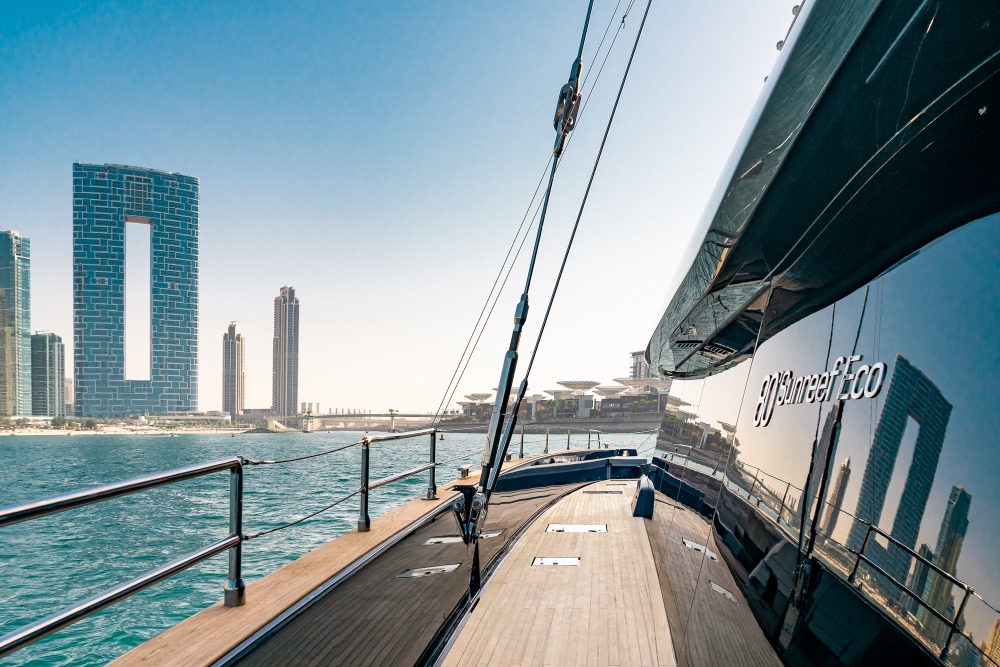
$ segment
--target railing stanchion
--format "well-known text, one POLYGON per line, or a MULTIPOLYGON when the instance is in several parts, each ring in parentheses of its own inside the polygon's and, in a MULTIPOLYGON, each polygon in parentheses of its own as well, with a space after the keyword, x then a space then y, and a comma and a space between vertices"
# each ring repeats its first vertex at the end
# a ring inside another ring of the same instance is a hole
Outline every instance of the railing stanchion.
POLYGON ((851 573, 848 578, 848 583, 853 584, 858 570, 861 559, 864 553, 872 531, 872 525, 869 523, 865 538, 857 555, 855 563, 851 573))
POLYGON ((229 549, 228 568, 228 577, 224 591, 224 605, 228 607, 242 606, 245 602, 245 584, 241 576, 242 544, 243 535, 242 528, 243 468, 241 463, 230 470, 230 517, 229 526, 230 534, 239 537, 241 541, 229 549))
POLYGON ((520 432, 520 443, 519 458, 524 459, 524 425, 522 422, 520 432))
POLYGON ((567 451, 570 450, 570 445, 571 429, 567 428, 567 451))
POLYGON ((786 482, 786 489, 782 497, 781 505, 779 509, 778 515, 779 521, 782 517, 784 512, 785 506, 785 502, 787 498, 788 493, 790 489, 790 482, 786 482))
POLYGON ((545 445, 544 452, 542 453, 548 454, 549 452, 549 427, 546 427, 545 432, 545 445))
MULTIPOLYGON (((436 500, 438 497, 436 493, 437 488, 436 483, 436 465, 432 465, 429 469, 429 479, 426 500, 436 500)), ((436 464, 436 431, 430 433, 430 448, 429 463, 436 464)))
POLYGON ((952 640, 957 630, 962 617, 972 589, 970 586, 966 585, 964 595, 961 603, 950 626, 949 634, 940 654, 940 660, 944 662, 948 654, 952 640))
POLYGON ((358 521, 358 532, 366 532, 370 530, 369 501, 369 488, 370 439, 366 436, 362 441, 361 446, 361 453, 362 457, 361 464, 360 510, 358 521))

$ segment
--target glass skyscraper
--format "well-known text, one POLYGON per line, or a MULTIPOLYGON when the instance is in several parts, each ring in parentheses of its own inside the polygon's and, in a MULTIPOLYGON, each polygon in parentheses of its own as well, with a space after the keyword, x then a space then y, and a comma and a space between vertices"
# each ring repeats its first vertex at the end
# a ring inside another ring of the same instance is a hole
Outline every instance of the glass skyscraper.
POLYGON ((273 374, 272 379, 272 410, 275 415, 286 416, 297 414, 298 408, 298 367, 299 327, 299 303, 293 287, 283 286, 274 302, 273 374))
POLYGON ((51 332, 39 332, 31 335, 32 379, 32 415, 47 417, 65 416, 65 357, 64 346, 61 337, 51 332))
POLYGON ((223 411, 229 414, 234 419, 242 413, 245 407, 245 340, 236 322, 230 322, 227 330, 223 337, 223 411))
POLYGON ((31 392, 30 280, 30 241, 15 231, 0 231, 0 416, 28 416, 32 415, 31 392))
POLYGON ((197 178, 150 169, 115 165, 73 164, 73 253, 75 410, 78 417, 106 417, 130 414, 163 414, 198 410, 198 229, 199 185, 197 178), (125 372, 125 233, 128 224, 148 225, 150 278, 149 379, 127 379, 125 372))

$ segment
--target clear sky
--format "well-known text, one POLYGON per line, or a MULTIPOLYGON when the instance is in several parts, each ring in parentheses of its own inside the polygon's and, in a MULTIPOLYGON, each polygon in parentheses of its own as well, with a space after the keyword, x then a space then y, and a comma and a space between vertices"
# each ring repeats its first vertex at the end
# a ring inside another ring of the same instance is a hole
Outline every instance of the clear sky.
MULTIPOLYGON (((63 335, 72 368, 71 167, 73 161, 138 165, 193 175, 201 180, 201 263, 200 408, 221 408, 221 339, 227 322, 237 320, 247 339, 247 407, 270 406, 272 303, 281 285, 294 285, 301 300, 300 400, 335 408, 432 410, 436 407, 552 149, 554 104, 577 48, 587 2, 162 2, 0 3, 0 229, 17 229, 32 240, 32 328, 63 335)), ((627 374, 630 351, 644 348, 669 296, 681 254, 777 54, 775 47, 790 23, 792 2, 774 1, 655 2, 532 378, 534 392, 568 379, 610 380, 627 374)), ((636 1, 556 180, 522 353, 529 352, 645 2, 636 1)), ((524 273, 523 260, 515 269, 458 395, 495 387, 524 273)), ((610 18, 614 34, 628 0, 597 0, 585 58, 585 72, 610 18)))

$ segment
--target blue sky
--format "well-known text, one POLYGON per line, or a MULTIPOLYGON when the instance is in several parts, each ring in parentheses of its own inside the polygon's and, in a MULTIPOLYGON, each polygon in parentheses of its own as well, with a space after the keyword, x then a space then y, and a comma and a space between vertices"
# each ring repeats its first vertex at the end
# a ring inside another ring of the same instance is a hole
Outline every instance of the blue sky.
MULTIPOLYGON (((336 408, 431 410, 436 406, 550 153, 554 104, 578 45, 586 2, 170 3, 2 3, 0 33, 0 229, 17 229, 32 239, 33 329, 56 331, 71 346, 71 162, 136 164, 198 176, 201 181, 201 408, 221 407, 221 338, 227 321, 238 320, 247 338, 247 407, 269 406, 272 301, 281 285, 295 285, 301 301, 300 399, 336 408)), ((557 380, 591 378, 606 383, 627 373, 629 351, 644 348, 667 300, 682 251, 767 75, 791 18, 791 2, 682 3, 655 2, 532 379, 532 390, 551 388, 557 380)), ((522 351, 529 351, 645 2, 636 2, 557 178, 522 351)), ((495 387, 525 267, 518 264, 459 394, 495 387)), ((597 1, 585 58, 585 71, 609 19, 614 33, 627 2, 597 1)))

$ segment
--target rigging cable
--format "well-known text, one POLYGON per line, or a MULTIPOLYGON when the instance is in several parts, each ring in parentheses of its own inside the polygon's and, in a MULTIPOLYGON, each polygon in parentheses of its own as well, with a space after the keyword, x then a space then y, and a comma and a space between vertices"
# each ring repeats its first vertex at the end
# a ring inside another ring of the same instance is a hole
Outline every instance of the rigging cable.
MULTIPOLYGON (((538 214, 538 207, 531 219, 532 223, 524 235, 498 291, 497 283, 505 268, 511 252, 519 237, 540 189, 553 158, 550 154, 535 190, 498 273, 454 371, 436 410, 433 425, 438 424, 443 416, 443 411, 452 401, 460 383, 496 306, 510 274, 538 214), (483 322, 483 313, 486 313, 486 318, 483 322), (485 312, 489 306, 489 313, 485 312)), ((608 48, 589 93, 584 98, 576 119, 577 124, 581 120, 619 35, 620 29, 615 34, 608 48)), ((596 63, 622 1, 619 0, 610 17, 595 54, 593 64, 596 63)), ((624 28, 626 19, 635 1, 631 0, 622 16, 621 27, 624 28)), ((592 71, 593 63, 579 87, 584 89, 592 71)), ((572 139, 571 135, 566 142, 565 150, 567 150, 572 139)))
POLYGON ((500 465, 499 450, 505 443, 509 445, 510 429, 516 420, 516 410, 520 404, 515 404, 515 412, 510 419, 505 419, 517 364, 519 343, 528 312, 529 294, 556 172, 570 132, 574 129, 581 96, 579 89, 579 81, 582 65, 582 56, 593 7, 593 0, 589 1, 577 56, 572 64, 569 79, 560 91, 553 126, 556 131, 551 168, 543 199, 534 242, 528 266, 524 289, 515 310, 514 323, 508 350, 505 355, 483 454, 481 475, 479 489, 466 505, 465 529, 469 535, 478 534, 486 515, 487 491, 490 479, 498 473, 500 465))
MULTIPOLYGON (((560 267, 528 364, 513 407, 512 416, 508 423, 501 446, 497 451, 499 457, 494 460, 498 463, 506 455, 513 427, 527 388, 528 378, 538 351, 564 271, 596 174, 622 95, 653 0, 648 0, 622 79, 587 185, 560 267)), ((487 472, 484 468, 484 480, 488 483, 482 488, 487 497, 491 494, 499 474, 499 465, 495 465, 487 480, 485 476, 487 472)))

